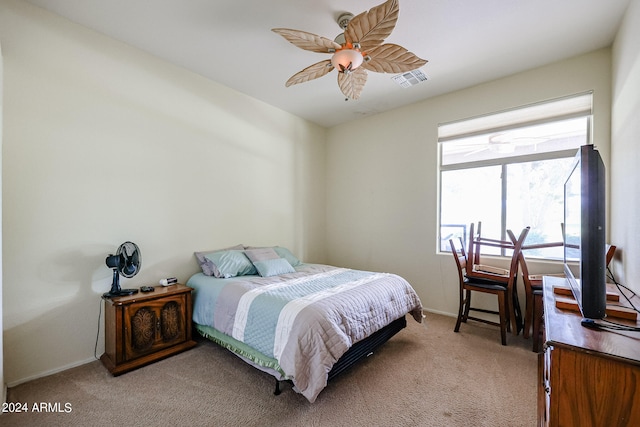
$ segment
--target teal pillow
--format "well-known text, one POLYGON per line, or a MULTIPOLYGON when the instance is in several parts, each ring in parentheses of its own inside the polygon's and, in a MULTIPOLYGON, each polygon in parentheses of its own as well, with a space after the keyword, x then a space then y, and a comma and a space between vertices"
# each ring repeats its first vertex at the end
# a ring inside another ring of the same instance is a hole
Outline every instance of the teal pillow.
POLYGON ((219 274, 215 275, 215 277, 224 278, 247 275, 253 275, 257 274, 257 270, 242 250, 230 250, 206 254, 205 258, 214 264, 219 274))
POLYGON ((231 250, 241 250, 245 247, 241 244, 233 246, 219 249, 204 251, 194 252, 194 253, 201 268, 203 273, 208 276, 221 277, 215 266, 212 262, 205 257, 206 255, 211 253, 224 251, 231 250))
POLYGON ((287 249, 283 247, 275 246, 273 248, 278 255, 282 258, 286 259, 291 266, 295 267, 301 264, 301 261, 297 258, 287 249))
POLYGON ((269 259, 255 262, 254 265, 258 272, 260 276, 265 277, 289 273, 293 273, 296 271, 286 259, 282 258, 275 259, 269 259))

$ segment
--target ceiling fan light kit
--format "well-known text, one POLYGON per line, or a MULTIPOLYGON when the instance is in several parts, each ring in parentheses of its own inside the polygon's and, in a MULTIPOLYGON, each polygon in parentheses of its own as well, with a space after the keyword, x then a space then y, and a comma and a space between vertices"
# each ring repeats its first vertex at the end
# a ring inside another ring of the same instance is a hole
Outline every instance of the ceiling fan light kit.
POLYGON ((295 74, 286 82, 286 86, 302 83, 324 76, 335 68, 338 72, 338 86, 347 99, 358 99, 367 80, 367 71, 390 73, 400 73, 415 70, 427 62, 401 46, 383 43, 395 27, 399 12, 399 0, 388 0, 388 1, 356 16, 349 13, 343 13, 337 18, 338 25, 345 31, 333 40, 304 31, 282 28, 271 29, 299 48, 313 52, 333 54, 331 58, 312 65, 295 74))
POLYGON ((341 49, 334 53, 331 59, 331 63, 333 67, 339 70, 339 72, 345 73, 349 73, 357 68, 364 62, 364 58, 362 54, 359 50, 355 49, 341 49))

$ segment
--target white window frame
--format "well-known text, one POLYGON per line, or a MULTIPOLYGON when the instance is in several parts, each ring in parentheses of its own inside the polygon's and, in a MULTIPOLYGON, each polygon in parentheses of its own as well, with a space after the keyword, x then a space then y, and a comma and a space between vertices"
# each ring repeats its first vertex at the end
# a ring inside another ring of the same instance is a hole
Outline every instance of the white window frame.
MULTIPOLYGON (((592 144, 593 91, 586 92, 489 114, 440 124, 438 126, 438 168, 437 243, 437 253, 447 253, 442 247, 442 229, 448 224, 442 224, 442 174, 447 171, 469 169, 501 165, 503 174, 508 164, 574 157, 577 149, 569 149, 501 158, 487 159, 443 165, 443 147, 446 143, 474 136, 485 135, 503 131, 508 131, 529 126, 555 122, 575 118, 587 118, 586 143, 592 144)), ((501 214, 501 239, 506 239, 506 196, 503 182, 501 214)), ((467 237, 469 224, 475 220, 471 220, 468 224, 458 225, 464 232, 465 240, 467 237)))

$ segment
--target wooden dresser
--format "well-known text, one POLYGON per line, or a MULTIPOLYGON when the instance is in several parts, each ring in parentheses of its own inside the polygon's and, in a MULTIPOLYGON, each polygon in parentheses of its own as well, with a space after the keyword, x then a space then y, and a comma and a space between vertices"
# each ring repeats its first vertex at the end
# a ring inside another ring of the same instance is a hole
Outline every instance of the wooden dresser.
POLYGON ((197 344, 192 339, 192 326, 191 319, 192 311, 191 288, 180 284, 165 287, 157 286, 153 292, 139 293, 133 295, 105 299, 105 352, 101 357, 102 362, 113 375, 118 375, 193 347, 197 344))
MULTIPOLYGON (((565 286, 565 278, 544 277, 544 320, 545 336, 544 352, 540 354, 539 365, 538 407, 540 426, 608 426, 640 426, 640 332, 614 332, 590 329, 581 325, 582 318, 579 312, 557 309, 555 303, 554 286, 565 286)), ((609 320, 633 325, 632 322, 611 318, 609 320)))

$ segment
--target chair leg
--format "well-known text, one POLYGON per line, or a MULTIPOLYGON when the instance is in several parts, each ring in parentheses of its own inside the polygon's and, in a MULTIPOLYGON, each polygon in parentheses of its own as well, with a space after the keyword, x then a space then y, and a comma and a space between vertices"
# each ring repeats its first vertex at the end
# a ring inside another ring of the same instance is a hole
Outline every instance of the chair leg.
POLYGON ((507 344, 506 339, 508 322, 507 313, 507 305, 505 299, 505 293, 497 293, 498 299, 499 310, 500 324, 501 342, 505 347, 507 344))
MULTIPOLYGON (((532 325, 533 315, 534 317, 533 308, 534 304, 533 300, 535 297, 531 294, 527 294, 526 297, 525 307, 524 324, 523 335, 525 339, 528 339, 530 335, 530 330, 532 325)), ((535 338, 535 333, 534 336, 535 338)))
MULTIPOLYGON (((520 304, 519 303, 519 297, 517 291, 514 291, 513 295, 514 299, 514 309, 516 321, 517 329, 518 327, 516 335, 523 329, 523 324, 524 322, 520 304)), ((516 288, 513 289, 517 289, 517 286, 516 288)))
POLYGON ((507 291, 508 293, 507 297, 509 301, 509 316, 511 323, 511 331, 513 335, 518 335, 519 331, 519 324, 518 315, 516 309, 517 295, 512 291, 507 291))
POLYGON ((471 291, 467 289, 466 292, 466 301, 464 313, 463 318, 463 322, 467 322, 470 309, 471 305, 471 295, 472 295, 471 291))
POLYGON ((459 332, 460 327, 464 314, 465 306, 469 303, 465 302, 467 301, 464 297, 464 291, 460 291, 460 297, 458 315, 456 324, 454 330, 454 332, 459 332))
POLYGON ((509 298, 505 296, 504 301, 504 309, 507 316, 506 323, 506 330, 511 333, 511 314, 510 316, 511 310, 511 306, 512 304, 509 298))

